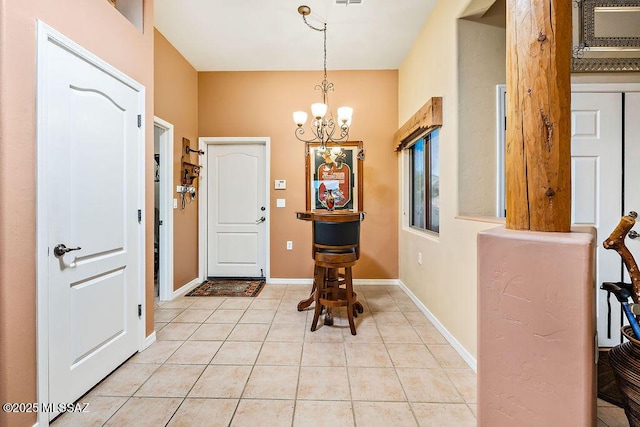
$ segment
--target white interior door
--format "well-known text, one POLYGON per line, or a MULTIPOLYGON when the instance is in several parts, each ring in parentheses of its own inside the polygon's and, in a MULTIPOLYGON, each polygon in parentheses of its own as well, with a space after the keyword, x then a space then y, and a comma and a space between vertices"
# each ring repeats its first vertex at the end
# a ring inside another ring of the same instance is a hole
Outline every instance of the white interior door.
MULTIPOLYGON (((634 211, 640 213, 640 93, 625 93, 625 177, 624 206, 625 214, 630 211, 634 211)), ((631 239, 627 238, 625 243, 633 255, 637 263, 640 263, 640 238, 631 239)), ((631 283, 629 276, 625 268, 624 270, 624 282, 631 283)), ((636 225, 633 230, 640 232, 640 225, 636 225)))
POLYGON ((92 62, 48 39, 39 60, 39 127, 39 186, 38 190, 44 217, 38 231, 47 247, 46 292, 48 296, 48 348, 38 350, 48 352, 48 402, 73 402, 117 367, 137 350, 143 324, 139 314, 141 273, 143 225, 139 216, 142 182, 140 157, 144 139, 139 116, 142 112, 143 86, 126 84, 123 79, 105 72, 105 68, 92 62), (68 252, 60 251, 61 245, 66 245, 68 252))
POLYGON ((207 155, 207 210, 208 214, 207 245, 207 276, 212 277, 260 277, 264 275, 266 259, 266 225, 267 211, 265 183, 266 151, 264 144, 213 144, 208 146, 207 155))
POLYGON ((159 253, 159 269, 157 278, 159 289, 159 300, 164 301, 170 301, 173 297, 173 264, 174 260, 173 235, 173 196, 175 189, 173 182, 173 159, 174 125, 158 117, 154 117, 154 145, 158 137, 159 151, 159 160, 160 164, 157 173, 160 182, 156 189, 156 201, 159 202, 158 221, 157 225, 159 241, 158 249, 159 253))
POLYGON ((597 228, 596 251, 597 264, 596 273, 596 297, 598 337, 599 345, 605 347, 616 345, 621 341, 618 329, 620 314, 620 304, 612 296, 611 307, 612 326, 609 337, 607 294, 599 288, 603 281, 621 281, 621 261, 617 253, 603 248, 602 243, 619 222, 622 210, 622 93, 573 93, 571 118, 572 128, 572 222, 577 225, 589 225, 597 228))

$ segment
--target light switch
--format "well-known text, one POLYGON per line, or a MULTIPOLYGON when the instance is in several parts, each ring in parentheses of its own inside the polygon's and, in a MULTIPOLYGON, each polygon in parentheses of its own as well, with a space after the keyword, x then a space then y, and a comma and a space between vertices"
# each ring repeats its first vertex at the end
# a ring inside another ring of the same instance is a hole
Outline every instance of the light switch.
POLYGON ((286 188, 286 180, 275 180, 274 183, 274 189, 279 190, 287 189, 286 188))
POLYGON ((178 205, 178 201, 175 197, 173 200, 173 208, 176 209, 177 209, 178 205))
POLYGON ((286 200, 284 199, 277 199, 276 202, 276 207, 279 208, 284 208, 286 205, 286 200))

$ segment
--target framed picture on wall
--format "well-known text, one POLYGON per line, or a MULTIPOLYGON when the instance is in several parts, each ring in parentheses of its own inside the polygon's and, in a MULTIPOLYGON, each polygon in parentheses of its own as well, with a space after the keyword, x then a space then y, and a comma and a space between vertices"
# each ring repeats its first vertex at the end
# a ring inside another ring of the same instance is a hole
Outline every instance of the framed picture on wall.
POLYGON ((636 0, 573 0, 572 29, 573 35, 572 72, 586 72, 590 73, 605 72, 640 72, 640 56, 638 52, 640 48, 640 3, 636 0))
POLYGON ((363 211, 362 197, 363 193, 363 169, 364 151, 362 141, 350 141, 340 144, 327 144, 326 149, 322 150, 319 144, 308 143, 306 158, 306 210, 325 209, 324 200, 330 189, 334 197, 336 210, 363 211))

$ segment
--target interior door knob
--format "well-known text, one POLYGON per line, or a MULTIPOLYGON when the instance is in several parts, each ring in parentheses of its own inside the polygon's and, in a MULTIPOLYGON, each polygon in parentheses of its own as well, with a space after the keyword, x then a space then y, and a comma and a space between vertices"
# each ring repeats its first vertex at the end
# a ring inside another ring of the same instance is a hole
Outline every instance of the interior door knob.
POLYGON ((260 219, 256 220, 256 224, 259 224, 265 221, 266 219, 263 215, 260 219))
POLYGON ((65 254, 69 252, 74 251, 81 250, 81 247, 69 248, 67 248, 65 244, 59 244, 54 247, 54 255, 57 257, 61 257, 65 254))
POLYGON ((631 230, 628 234, 629 238, 634 239, 640 237, 640 234, 634 230, 631 230))

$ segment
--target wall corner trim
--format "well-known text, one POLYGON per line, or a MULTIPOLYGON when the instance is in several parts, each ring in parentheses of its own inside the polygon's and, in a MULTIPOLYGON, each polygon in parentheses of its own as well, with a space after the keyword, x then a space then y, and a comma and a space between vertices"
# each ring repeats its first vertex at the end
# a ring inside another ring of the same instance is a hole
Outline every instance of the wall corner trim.
POLYGON ((193 289, 197 286, 202 283, 202 279, 201 281, 199 277, 197 277, 192 280, 173 292, 171 299, 172 300, 184 295, 193 289))
POLYGON ((444 326, 428 309, 409 289, 401 280, 399 280, 399 285, 429 320, 444 337, 456 351, 465 361, 473 371, 477 373, 477 361, 462 345, 444 326))
POLYGON ((156 331, 154 330, 150 335, 146 337, 143 345, 143 349, 141 350, 145 350, 146 349, 155 342, 156 342, 156 331))

